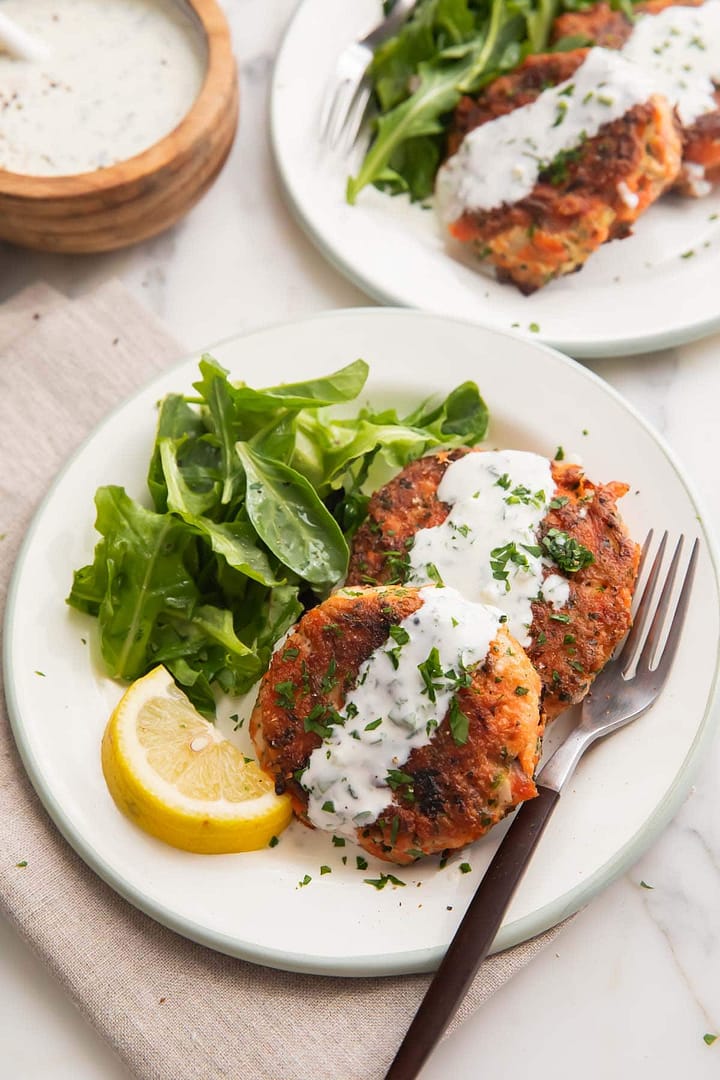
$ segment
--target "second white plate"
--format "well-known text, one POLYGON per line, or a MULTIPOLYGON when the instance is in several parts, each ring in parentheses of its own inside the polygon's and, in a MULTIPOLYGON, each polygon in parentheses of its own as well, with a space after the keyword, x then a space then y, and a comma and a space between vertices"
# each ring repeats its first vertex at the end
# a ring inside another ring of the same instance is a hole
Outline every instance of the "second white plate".
POLYGON ((321 104, 338 55, 346 44, 361 36, 380 19, 381 0, 354 0, 353 4, 327 0, 304 0, 290 25, 276 64, 273 84, 271 122, 275 159, 290 203, 303 227, 325 256, 367 293, 380 301, 466 318, 485 325, 540 339, 578 357, 630 354, 662 348, 703 336, 720 327, 720 190, 699 200, 665 197, 639 220, 634 237, 605 245, 593 255, 581 272, 555 282, 527 298, 512 286, 501 284, 449 252, 433 211, 366 187, 353 208, 345 202, 345 183, 362 160, 362 147, 347 161, 324 152, 319 142, 321 104))

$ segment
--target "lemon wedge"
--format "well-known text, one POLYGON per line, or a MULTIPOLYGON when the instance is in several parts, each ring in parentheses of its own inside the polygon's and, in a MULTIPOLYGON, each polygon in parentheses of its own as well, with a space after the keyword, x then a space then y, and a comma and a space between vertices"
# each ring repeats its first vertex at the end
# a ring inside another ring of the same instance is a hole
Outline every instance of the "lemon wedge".
POLYGON ((254 762, 247 762, 241 752, 197 712, 166 669, 160 665, 130 686, 111 715, 102 740, 102 769, 110 792, 119 809, 144 830, 176 848, 199 853, 227 853, 260 849, 289 824, 292 814, 289 796, 275 794, 273 782, 254 762))

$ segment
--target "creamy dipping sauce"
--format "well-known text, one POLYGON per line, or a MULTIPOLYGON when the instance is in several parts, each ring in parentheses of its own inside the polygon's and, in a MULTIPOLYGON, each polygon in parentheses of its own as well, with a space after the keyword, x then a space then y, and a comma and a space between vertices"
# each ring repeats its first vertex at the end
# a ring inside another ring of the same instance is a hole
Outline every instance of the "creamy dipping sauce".
POLYGON ((718 106, 713 96, 715 82, 720 82, 720 0, 709 0, 699 8, 670 7, 658 14, 639 17, 632 34, 622 51, 624 57, 652 73, 657 91, 664 94, 677 108, 682 123, 688 125, 704 113, 715 110, 718 106))
MULTIPOLYGON (((658 93, 677 106, 681 121, 686 125, 718 107, 713 95, 714 82, 720 82, 720 0, 709 0, 699 8, 671 7, 657 15, 640 16, 626 45, 618 52, 594 47, 571 78, 542 92, 536 100, 473 130, 465 137, 458 150, 437 173, 436 190, 438 211, 445 226, 455 222, 466 211, 489 210, 527 198, 538 181, 539 174, 561 155, 576 148, 586 138, 592 138, 606 125, 658 93)), ((636 197, 630 190, 619 195, 631 208, 636 197)), ((705 194, 711 186, 697 186, 696 194, 705 194)))
POLYGON ((539 597, 557 608, 565 606, 569 598, 569 583, 555 572, 543 579, 545 568, 553 565, 544 555, 538 543, 538 531, 555 491, 550 461, 535 454, 518 451, 470 452, 447 467, 438 489, 437 497, 451 507, 447 518, 439 525, 418 531, 409 554, 410 568, 408 585, 430 581, 436 570, 445 585, 453 587, 469 600, 497 606, 508 616, 508 629, 524 647, 530 643, 529 629, 532 622, 531 602, 539 597))
POLYGON ((171 0, 0 0, 0 11, 48 47, 49 55, 41 60, 19 60, 0 52, 0 168, 31 176, 74 175, 107 167, 140 153, 171 132, 188 112, 200 93, 207 65, 206 45, 201 29, 185 4, 171 0))
POLYGON ((452 589, 429 587, 421 590, 423 605, 395 628, 395 633, 360 666, 356 687, 348 694, 340 714, 346 723, 332 726, 332 733, 311 755, 301 781, 308 794, 308 818, 317 827, 353 837, 356 829, 374 822, 392 800, 392 789, 387 780, 391 770, 401 770, 414 748, 429 744, 435 729, 443 722, 458 687, 451 679, 439 678, 432 701, 420 668, 436 648, 442 671, 457 673, 484 660, 501 622, 501 611, 469 602, 452 589))
POLYGON ((538 181, 539 174, 563 153, 575 149, 584 138, 592 138, 605 125, 621 117, 636 105, 646 102, 655 92, 651 76, 616 52, 594 47, 571 78, 542 92, 536 100, 473 130, 465 137, 458 150, 437 173, 436 190, 439 214, 446 224, 456 221, 465 210, 490 210, 505 203, 513 204, 528 196, 538 181))

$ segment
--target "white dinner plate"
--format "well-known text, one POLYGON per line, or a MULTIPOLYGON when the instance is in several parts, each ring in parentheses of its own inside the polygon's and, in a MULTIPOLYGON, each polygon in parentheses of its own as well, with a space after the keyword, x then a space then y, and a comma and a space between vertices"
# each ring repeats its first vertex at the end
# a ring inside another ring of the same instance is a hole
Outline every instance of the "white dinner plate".
MULTIPOLYGON (((177 851, 144 834, 119 813, 106 790, 99 762, 103 727, 123 688, 105 676, 98 658, 96 623, 64 605, 74 570, 90 560, 95 542, 93 495, 100 484, 120 483, 136 498, 145 498, 144 478, 154 436, 157 400, 167 392, 189 392, 198 367, 195 357, 169 370, 108 417, 64 469, 36 517, 15 570, 5 626, 6 685, 14 732, 28 773, 54 822, 89 865, 130 902, 182 934, 229 954, 291 970, 348 975, 382 974, 428 970, 436 967, 505 827, 452 857, 443 870, 435 857, 408 868, 392 868, 406 884, 378 891, 364 881, 391 867, 368 856, 368 870, 356 868, 356 847, 333 848, 330 834, 292 824, 275 848, 242 855, 202 856, 177 851)), ((582 456, 589 476, 598 480, 626 479, 633 486, 621 505, 633 536, 643 537, 650 525, 702 537, 700 565, 687 628, 670 681, 660 700, 646 716, 588 753, 550 823, 496 941, 497 950, 528 939, 575 911, 641 854, 680 804, 711 732, 720 628, 716 560, 697 503, 677 463, 655 434, 612 389, 582 367, 542 345, 432 314, 379 308, 331 313, 225 342, 212 351, 233 377, 257 386, 325 374, 360 356, 370 362, 371 376, 361 400, 406 409, 469 378, 477 381, 492 413, 488 446, 527 449, 552 456, 559 445, 582 456)), ((221 719, 249 711, 247 702, 224 702, 221 719)), ((234 738, 251 753, 246 726, 234 738)), ((558 721, 549 738, 556 742, 568 719, 558 721)))
POLYGON ((475 268, 469 257, 451 254, 433 211, 367 187, 352 208, 345 201, 346 178, 361 164, 363 145, 347 161, 322 151, 318 138, 321 105, 336 59, 344 46, 367 31, 380 18, 381 0, 304 0, 292 21, 277 60, 273 84, 271 122, 275 159, 290 203, 303 228, 327 258, 372 297, 384 303, 402 305, 469 319, 480 324, 539 338, 577 357, 620 355, 662 348, 700 337, 720 327, 720 189, 700 200, 666 196, 639 220, 633 237, 603 245, 580 273, 555 281, 529 298, 475 268))

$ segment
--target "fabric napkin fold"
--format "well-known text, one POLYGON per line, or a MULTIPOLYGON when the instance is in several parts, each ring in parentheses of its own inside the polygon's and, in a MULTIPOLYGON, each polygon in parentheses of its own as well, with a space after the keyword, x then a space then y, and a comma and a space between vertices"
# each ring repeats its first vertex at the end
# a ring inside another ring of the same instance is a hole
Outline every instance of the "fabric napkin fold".
MULTIPOLYGON (((215 953, 160 926, 119 897, 82 862, 51 823, 22 769, 3 704, 0 708, 0 811, 4 836, 0 866, 0 906, 21 935, 38 954, 87 1017, 141 1080, 215 1080, 220 1077, 266 1080, 375 1080, 382 1077, 429 983, 429 975, 358 979, 299 975, 267 969, 215 953)), ((0 308, 0 607, 4 609, 9 578, 22 538, 39 503, 59 468, 106 414, 161 369, 182 356, 182 350, 165 329, 119 283, 111 282, 79 300, 69 301, 47 286, 32 286, 0 308)), ((559 928, 484 962, 453 1024, 458 1025, 555 937, 559 928)))

